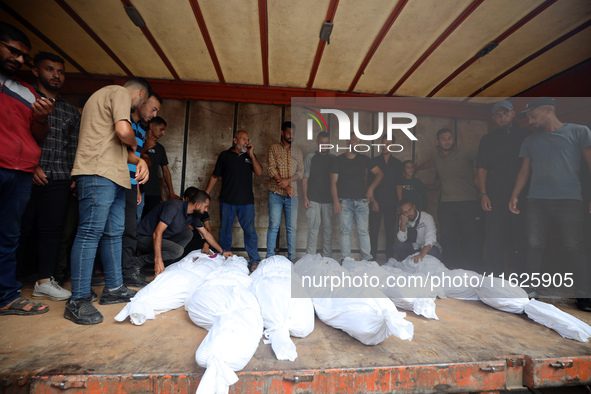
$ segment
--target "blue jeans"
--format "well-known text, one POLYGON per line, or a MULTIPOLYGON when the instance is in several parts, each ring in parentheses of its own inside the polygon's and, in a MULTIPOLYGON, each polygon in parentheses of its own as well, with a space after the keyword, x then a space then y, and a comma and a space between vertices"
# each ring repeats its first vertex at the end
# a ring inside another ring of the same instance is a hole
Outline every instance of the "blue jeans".
POLYGON ((232 229, 235 217, 238 216, 239 223, 243 230, 245 248, 248 255, 250 263, 255 263, 261 260, 258 250, 258 239, 255 227, 255 211, 254 204, 247 204, 241 205, 224 203, 220 201, 220 226, 219 245, 225 250, 230 250, 232 245, 232 229))
POLYGON ((20 297, 20 290, 22 286, 16 279, 16 251, 19 241, 21 225, 21 219, 29 200, 32 186, 32 178, 33 174, 22 171, 0 168, 0 218, 3 222, 0 226, 0 308, 5 306, 20 297))
POLYGON ((122 239, 125 222, 125 189, 106 178, 96 175, 85 175, 77 177, 76 181, 79 199, 79 224, 71 255, 72 300, 90 296, 92 272, 96 253, 99 247, 105 276, 106 288, 112 289, 122 285, 121 263, 122 249, 122 239))
POLYGON ((288 259, 294 261, 296 254, 295 244, 297 227, 298 197, 282 196, 274 192, 269 191, 268 205, 269 215, 269 226, 267 234, 267 258, 273 256, 281 220, 281 213, 283 209, 284 211, 287 237, 288 259))
POLYGON ((368 261, 372 261, 370 239, 368 230, 369 212, 369 205, 366 199, 340 199, 342 210, 339 217, 340 227, 340 235, 341 257, 343 259, 351 256, 351 237, 353 221, 355 222, 359 240, 359 246, 361 251, 362 259, 368 261))

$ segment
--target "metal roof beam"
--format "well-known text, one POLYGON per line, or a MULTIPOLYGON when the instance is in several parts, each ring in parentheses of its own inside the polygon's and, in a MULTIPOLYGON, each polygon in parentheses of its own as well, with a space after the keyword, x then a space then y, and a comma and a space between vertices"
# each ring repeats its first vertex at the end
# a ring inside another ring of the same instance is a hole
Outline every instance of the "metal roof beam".
POLYGON ((210 56, 218 77, 219 83, 225 84, 226 82, 218 59, 210 36, 202 13, 199 5, 197 0, 189 0, 201 32, 210 56))
MULTIPOLYGON (((312 67, 307 85, 307 89, 312 89, 312 88, 319 66, 326 43, 325 41, 319 40, 319 41, 314 61, 312 67)), ((328 9, 326 18, 324 23, 332 23, 338 6, 339 0, 331 0, 328 9)))

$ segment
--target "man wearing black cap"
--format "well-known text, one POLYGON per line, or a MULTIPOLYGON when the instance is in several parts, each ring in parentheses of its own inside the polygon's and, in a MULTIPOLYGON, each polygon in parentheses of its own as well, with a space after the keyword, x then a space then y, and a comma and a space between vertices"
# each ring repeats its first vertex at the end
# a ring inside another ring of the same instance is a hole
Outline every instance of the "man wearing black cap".
POLYGON ((563 275, 568 275, 573 279, 578 308, 591 312, 591 299, 589 299, 589 283, 583 226, 584 220, 581 187, 579 175, 582 156, 591 169, 591 131, 585 126, 563 123, 556 116, 555 110, 556 104, 554 99, 546 97, 533 99, 519 117, 527 116, 529 125, 538 131, 524 140, 519 156, 523 159, 522 166, 517 176, 514 189, 509 204, 509 210, 518 215, 520 211, 517 206, 520 194, 531 175, 527 206, 527 219, 528 250, 526 262, 528 275, 536 274, 540 275, 542 257, 550 224, 553 220, 560 231, 567 253, 566 258, 560 263, 566 265, 562 271, 563 275))
MULTIPOLYGON (((485 235, 486 253, 485 260, 486 266, 483 272, 501 272, 511 273, 513 264, 505 258, 507 252, 514 254, 519 259, 524 259, 527 243, 525 232, 525 215, 513 215, 509 210, 507 204, 510 198, 522 160, 519 155, 523 140, 528 136, 529 132, 521 128, 518 123, 514 122, 515 112, 512 104, 508 99, 495 104, 492 109, 492 119, 495 125, 494 131, 485 135, 481 139, 475 164, 478 174, 481 206, 485 213, 485 235)), ((521 198, 519 209, 525 209, 525 198, 521 198)), ((526 197, 523 192, 521 197, 526 197)))

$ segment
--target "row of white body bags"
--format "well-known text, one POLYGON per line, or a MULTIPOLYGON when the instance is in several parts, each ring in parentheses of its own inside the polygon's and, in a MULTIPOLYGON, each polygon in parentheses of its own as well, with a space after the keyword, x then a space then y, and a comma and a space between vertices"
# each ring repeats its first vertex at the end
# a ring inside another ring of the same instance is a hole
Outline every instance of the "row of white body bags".
POLYGON ((388 337, 394 335, 401 339, 412 340, 414 328, 411 322, 405 320, 406 314, 398 311, 392 302, 377 289, 370 287, 364 287, 348 286, 350 273, 342 267, 335 260, 317 255, 305 255, 295 265, 295 270, 301 276, 302 284, 312 298, 314 308, 319 319, 328 325, 346 332, 354 338, 366 345, 375 345, 380 343, 388 337), (342 286, 333 286, 338 280, 342 286))
MULTIPOLYGON (((271 346, 278 360, 285 360, 294 361, 297 357, 296 347, 289 335, 304 338, 314 330, 314 308, 311 300, 305 290, 292 296, 292 280, 296 282, 300 280, 299 276, 293 269, 293 264, 286 258, 282 256, 273 256, 260 262, 257 269, 250 276, 252 283, 250 289, 257 298, 260 306, 265 329, 264 334, 271 346)), ((294 288, 294 293, 298 290, 294 288)))
POLYGON ((210 257, 196 250, 188 255, 180 261, 169 266, 149 284, 140 290, 120 312, 114 319, 120 322, 124 321, 129 315, 132 325, 143 325, 147 319, 154 319, 157 314, 163 313, 183 306, 188 298, 198 287, 203 281, 207 275, 219 267, 225 259, 221 256, 210 257))
POLYGON ((198 365, 207 368, 197 389, 197 393, 207 393, 226 394, 229 390, 229 386, 237 382, 238 378, 235 372, 244 368, 248 363, 258 347, 263 331, 263 323, 257 298, 248 289, 251 283, 244 258, 234 256, 226 260, 222 266, 207 276, 202 284, 189 298, 185 306, 192 321, 197 325, 209 331, 197 350, 195 355, 198 365))

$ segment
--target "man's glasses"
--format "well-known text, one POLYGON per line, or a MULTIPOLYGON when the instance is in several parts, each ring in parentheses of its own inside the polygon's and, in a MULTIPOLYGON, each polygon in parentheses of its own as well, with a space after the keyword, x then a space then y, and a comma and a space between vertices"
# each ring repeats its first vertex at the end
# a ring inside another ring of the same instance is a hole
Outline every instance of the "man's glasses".
POLYGON ((22 56, 23 57, 23 61, 26 63, 31 61, 31 58, 29 54, 23 52, 16 48, 5 43, 0 41, 0 43, 6 47, 10 52, 13 56, 17 57, 17 58, 22 56))

